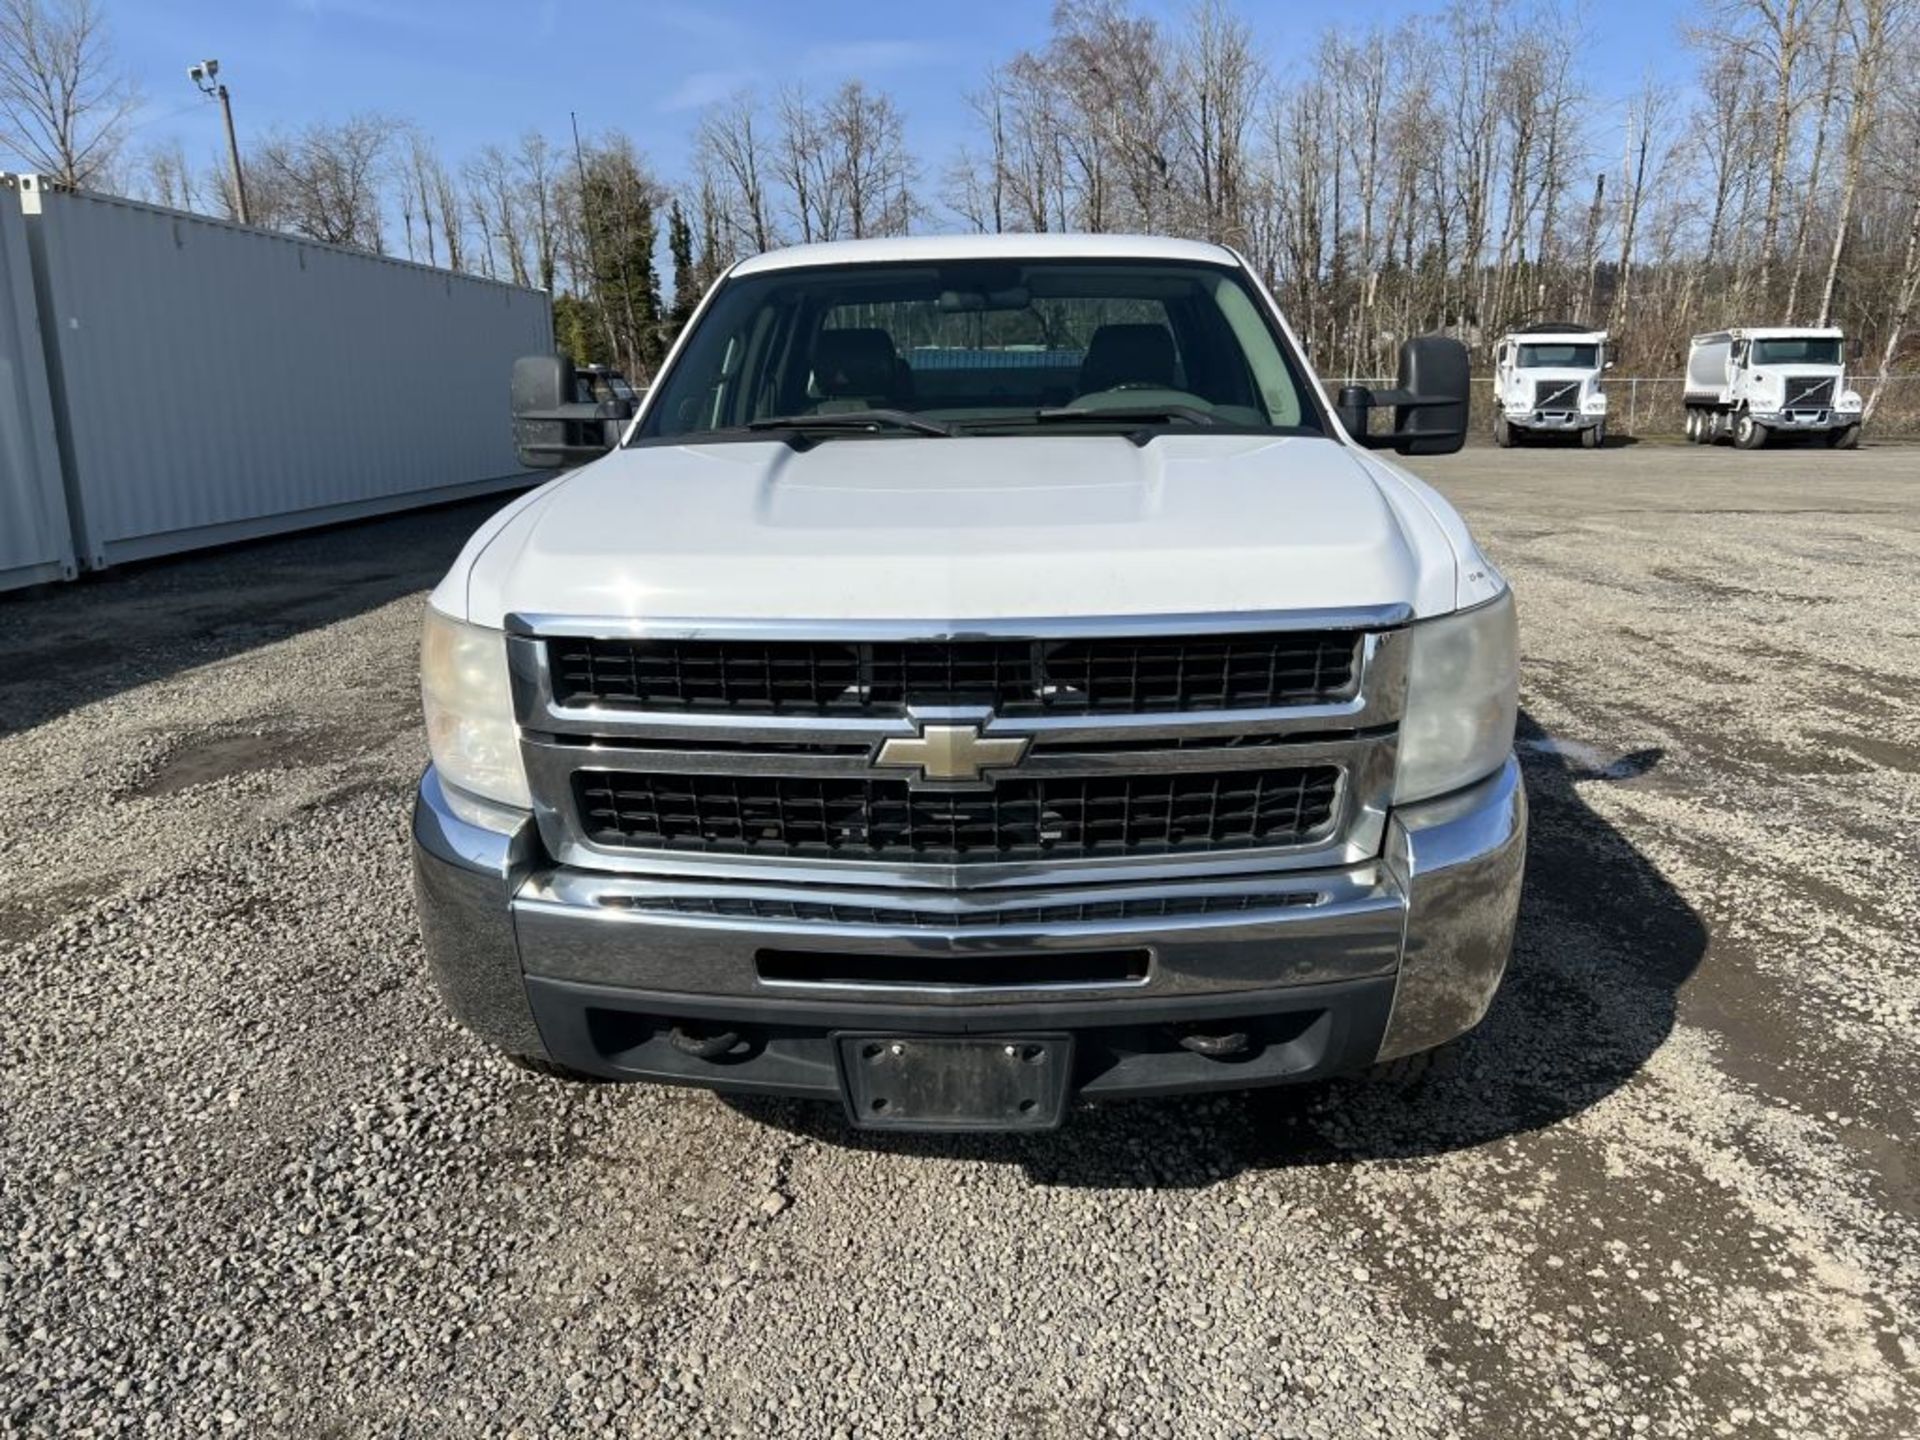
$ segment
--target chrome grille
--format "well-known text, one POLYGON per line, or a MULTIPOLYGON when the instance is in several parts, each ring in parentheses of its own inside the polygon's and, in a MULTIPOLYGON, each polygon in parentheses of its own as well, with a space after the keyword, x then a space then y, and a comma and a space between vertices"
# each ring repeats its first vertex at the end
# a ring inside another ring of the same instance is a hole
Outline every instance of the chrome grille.
POLYGON ((910 706, 983 705, 1001 715, 1184 712, 1319 703, 1352 693, 1359 637, 1351 633, 1283 632, 1170 638, 1105 636, 1097 639, 862 642, 559 638, 545 642, 556 699, 568 706, 773 715, 903 715, 910 706))
POLYGON ((1321 613, 1289 630, 1293 616, 1156 617, 1113 635, 1099 621, 987 622, 965 639, 917 636, 909 626, 679 621, 597 623, 566 617, 509 617, 509 658, 523 755, 545 852, 564 869, 789 882, 987 888, 1070 877, 1077 884, 1178 872, 1187 878, 1360 862, 1378 855, 1384 840, 1406 679, 1405 608, 1321 613), (924 737, 935 725, 1028 742, 1019 758, 966 779, 946 779, 878 758, 890 739, 924 737))
POLYGON ((1341 772, 1331 765, 1249 770, 1003 779, 989 789, 961 792, 918 791, 904 781, 857 778, 599 771, 583 769, 573 773, 573 796, 585 833, 596 845, 723 854, 955 864, 983 862, 1139 856, 1298 845, 1325 833, 1333 818, 1341 772))

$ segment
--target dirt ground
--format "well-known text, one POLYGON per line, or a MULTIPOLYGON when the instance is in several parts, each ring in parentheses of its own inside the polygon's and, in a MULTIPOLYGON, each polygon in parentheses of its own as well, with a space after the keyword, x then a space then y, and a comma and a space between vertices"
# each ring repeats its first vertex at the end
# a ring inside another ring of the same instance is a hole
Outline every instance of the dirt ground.
POLYGON ((974 1141, 854 1136, 829 1108, 636 1087, 576 1088, 512 1071, 442 1018, 426 983, 407 885, 406 810, 423 753, 413 669, 421 600, 487 507, 449 509, 193 557, 0 600, 0 985, 0 1434, 1665 1436, 1907 1437, 1920 1432, 1920 939, 1920 449, 1713 451, 1651 445, 1468 452, 1417 467, 1459 505, 1521 598, 1524 758, 1535 819, 1516 957, 1491 1015, 1435 1076, 1409 1092, 1350 1086, 1082 1110, 1059 1135, 974 1141))

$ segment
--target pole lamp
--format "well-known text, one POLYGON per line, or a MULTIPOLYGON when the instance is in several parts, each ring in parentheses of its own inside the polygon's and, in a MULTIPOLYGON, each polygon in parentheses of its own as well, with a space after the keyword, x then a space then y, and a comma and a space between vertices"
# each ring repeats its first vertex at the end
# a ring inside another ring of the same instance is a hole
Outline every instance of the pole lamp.
POLYGON ((215 59, 206 59, 188 68, 189 77, 205 96, 218 100, 222 109, 238 218, 242 224, 250 224, 250 214, 228 89, 224 83, 218 82, 219 62, 215 59))

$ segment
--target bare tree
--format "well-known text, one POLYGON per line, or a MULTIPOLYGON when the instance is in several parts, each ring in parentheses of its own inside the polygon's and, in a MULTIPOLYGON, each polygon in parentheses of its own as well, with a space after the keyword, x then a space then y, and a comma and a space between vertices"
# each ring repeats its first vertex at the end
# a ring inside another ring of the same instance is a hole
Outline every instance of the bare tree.
POLYGON ((1227 13, 1223 0, 1205 0, 1193 17, 1193 30, 1177 68, 1172 111, 1188 163, 1183 169, 1194 178, 1196 215, 1192 228, 1210 240, 1237 245, 1246 239, 1247 143, 1264 78, 1264 68, 1254 51, 1251 34, 1244 22, 1227 13))
POLYGON ((16 153, 24 163, 70 187, 97 186, 109 175, 140 99, 134 86, 115 66, 101 13, 93 0, 0 0, 0 150, 16 153))
MULTIPOLYGON (((1841 189, 1835 214, 1833 239, 1823 283, 1817 324, 1830 325, 1840 269, 1853 219, 1857 196, 1893 47, 1900 39, 1910 39, 1915 13, 1914 0, 1850 0, 1846 41, 1852 58, 1848 100, 1849 118, 1845 137, 1841 189)), ((1909 62, 1920 57, 1909 53, 1909 62)))
MULTIPOLYGON (((286 228, 320 241, 383 252, 383 193, 386 164, 399 126, 387 117, 367 112, 334 125, 317 123, 291 137, 271 136, 259 149, 257 161, 269 199, 264 212, 286 228)), ((250 170, 248 184, 250 198, 256 186, 250 170)))
POLYGON ((1788 171, 1795 124, 1805 99, 1802 68, 1814 36, 1813 17, 1817 0, 1719 0, 1720 27, 1703 39, 1706 44, 1731 43, 1752 56, 1771 81, 1771 144, 1762 228, 1759 239, 1755 287, 1763 304, 1770 297, 1781 220, 1788 184, 1788 171))
POLYGON ((890 95, 869 90, 855 79, 844 84, 826 104, 817 126, 844 210, 846 233, 854 239, 905 233, 916 211, 912 191, 917 170, 905 146, 903 117, 890 95))
POLYGON ((696 166, 735 249, 750 254, 763 252, 776 244, 767 183, 768 162, 759 108, 751 95, 743 93, 708 111, 701 121, 695 139, 696 166))
POLYGON ((462 170, 467 189, 469 212, 483 240, 482 262, 484 273, 493 276, 504 272, 515 284, 526 285, 530 279, 522 232, 520 179, 512 162, 498 145, 488 144, 467 161, 462 170))

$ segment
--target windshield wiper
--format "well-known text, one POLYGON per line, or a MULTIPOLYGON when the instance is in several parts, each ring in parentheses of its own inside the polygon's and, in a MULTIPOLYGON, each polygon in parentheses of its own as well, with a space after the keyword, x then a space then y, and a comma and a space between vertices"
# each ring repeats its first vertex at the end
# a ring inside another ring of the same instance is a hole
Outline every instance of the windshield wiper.
POLYGON ((902 429, 925 435, 951 437, 960 433, 955 427, 903 410, 888 408, 871 408, 858 410, 766 417, 747 422, 745 428, 751 430, 873 430, 885 428, 902 429))
POLYGON ((1108 422, 1136 425, 1178 421, 1199 425, 1214 425, 1219 423, 1218 416, 1194 406, 1172 403, 1127 407, 1073 407, 1042 409, 1033 412, 1030 418, 1039 423, 1093 423, 1108 422))

